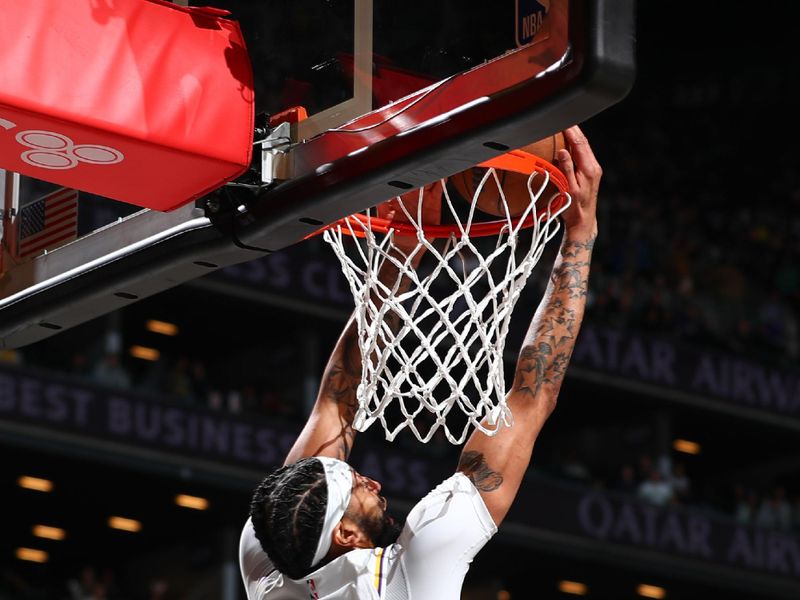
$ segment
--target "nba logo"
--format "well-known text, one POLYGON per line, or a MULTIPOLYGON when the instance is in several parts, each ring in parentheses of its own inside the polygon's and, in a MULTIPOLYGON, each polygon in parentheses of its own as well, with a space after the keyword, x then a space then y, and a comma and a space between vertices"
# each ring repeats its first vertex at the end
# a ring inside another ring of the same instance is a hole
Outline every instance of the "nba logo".
POLYGON ((544 0, 540 1, 534 0, 515 0, 515 18, 516 40, 517 46, 520 47, 531 43, 543 25, 550 6, 550 0, 544 0))

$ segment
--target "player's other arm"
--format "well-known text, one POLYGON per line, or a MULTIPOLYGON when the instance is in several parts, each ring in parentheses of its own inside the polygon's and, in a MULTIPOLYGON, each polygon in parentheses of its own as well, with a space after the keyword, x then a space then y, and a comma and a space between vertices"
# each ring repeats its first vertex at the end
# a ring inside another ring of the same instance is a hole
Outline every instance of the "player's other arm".
MULTIPOLYGON (((357 323, 353 314, 337 342, 325 368, 316 402, 304 427, 283 464, 290 464, 307 456, 328 456, 347 461, 352 448, 356 432, 352 425, 358 407, 356 392, 361 379, 362 359, 358 341, 357 323)), ((437 183, 425 188, 422 217, 425 223, 438 223, 441 209, 441 184, 437 183)), ((392 290, 400 275, 398 266, 387 259, 381 268, 379 278, 385 286, 392 290)), ((395 254, 395 258, 402 263, 416 247, 416 239, 395 237, 395 245, 401 252, 395 254)), ((403 220, 395 201, 379 206, 379 216, 403 220)), ((403 198, 403 203, 412 215, 416 215, 416 205, 419 199, 416 190, 403 198)), ((386 317, 391 327, 396 328, 398 315, 392 311, 388 311, 386 317)), ((395 293, 401 293, 408 289, 410 282, 404 277, 395 293)), ((410 259, 415 267, 422 257, 423 249, 419 249, 410 259)), ((380 299, 376 297, 372 300, 376 306, 380 306, 380 299)))
POLYGON ((568 179, 573 202, 562 217, 565 228, 559 253, 554 264, 546 292, 532 320, 519 354, 513 386, 506 398, 514 418, 514 427, 503 429, 491 438, 478 431, 473 433, 464 447, 458 468, 470 478, 480 493, 495 523, 499 525, 505 517, 516 495, 531 458, 533 447, 541 428, 554 409, 559 392, 575 343, 584 312, 592 250, 597 235, 596 200, 602 172, 584 136, 576 126, 565 131, 569 151, 559 151, 559 162, 568 179))

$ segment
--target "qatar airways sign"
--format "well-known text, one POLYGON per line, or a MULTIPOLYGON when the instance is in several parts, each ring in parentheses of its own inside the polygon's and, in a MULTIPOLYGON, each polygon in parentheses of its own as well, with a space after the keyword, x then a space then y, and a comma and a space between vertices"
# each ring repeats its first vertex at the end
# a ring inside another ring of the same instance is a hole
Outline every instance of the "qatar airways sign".
POLYGON ((607 374, 710 397, 739 406, 800 417, 800 374, 738 357, 718 353, 640 334, 635 332, 598 327, 586 323, 581 331, 572 360, 573 365, 603 372, 607 374))
POLYGON ((800 581, 800 537, 786 532, 739 525, 732 519, 686 508, 658 507, 645 503, 630 495, 586 488, 531 478, 526 482, 509 514, 511 521, 529 526, 535 530, 552 531, 599 542, 603 548, 612 545, 636 551, 647 550, 661 555, 687 559, 696 564, 704 563, 731 568, 737 572, 747 571, 800 581))
POLYGON ((632 500, 624 500, 593 491, 573 501, 575 521, 584 535, 600 540, 645 548, 686 557, 706 560, 791 577, 800 577, 800 541, 796 536, 776 531, 732 525, 698 513, 662 509, 632 500))

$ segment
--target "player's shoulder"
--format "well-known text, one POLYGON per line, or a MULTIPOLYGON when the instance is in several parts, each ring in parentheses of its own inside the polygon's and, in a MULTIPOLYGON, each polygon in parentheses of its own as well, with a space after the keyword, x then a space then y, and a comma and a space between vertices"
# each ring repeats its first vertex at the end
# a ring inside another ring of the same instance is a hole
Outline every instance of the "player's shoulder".
POLYGON ((422 502, 438 499, 454 494, 462 494, 468 497, 478 494, 477 490, 471 480, 462 471, 457 471, 445 479, 425 496, 421 501, 422 502))
POLYGON ((480 494, 472 482, 464 473, 457 471, 438 485, 415 505, 410 512, 406 521, 406 528, 414 530, 420 527, 434 518, 476 520, 488 531, 494 532, 496 527, 480 494))

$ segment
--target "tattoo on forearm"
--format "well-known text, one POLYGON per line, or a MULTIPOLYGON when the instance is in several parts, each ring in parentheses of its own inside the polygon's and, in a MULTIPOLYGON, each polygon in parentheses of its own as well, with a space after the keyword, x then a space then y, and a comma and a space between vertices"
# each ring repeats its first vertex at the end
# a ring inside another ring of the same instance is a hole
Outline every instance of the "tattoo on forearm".
POLYGON ((585 275, 590 263, 587 261, 570 261, 564 260, 552 273, 551 278, 556 292, 567 291, 572 298, 585 297, 588 293, 588 280, 585 275))
POLYGON ((585 241, 577 241, 565 240, 560 251, 562 261, 552 272, 551 279, 556 293, 564 291, 568 292, 570 298, 580 298, 588 295, 588 270, 590 263, 591 255, 596 239, 595 235, 585 241))
POLYGON ((361 370, 360 353, 355 325, 351 324, 350 328, 344 333, 341 341, 340 350, 329 366, 328 371, 323 382, 322 394, 339 405, 340 414, 341 430, 335 438, 326 443, 320 451, 334 443, 338 445, 337 452, 337 457, 345 461, 351 452, 355 436, 355 431, 351 425, 357 409, 356 391, 361 379, 361 370))
MULTIPOLYGON (((352 449, 355 436, 355 430, 348 424, 343 426, 339 438, 339 446, 337 456, 340 460, 347 461, 352 449)), ((349 422, 353 422, 351 418, 349 422)))
MULTIPOLYGON (((362 357, 358 342, 357 327, 355 321, 351 320, 331 358, 322 383, 321 396, 337 404, 339 409, 340 429, 336 436, 325 442, 321 448, 317 449, 318 454, 328 448, 336 444, 336 456, 346 461, 351 451, 356 433, 352 425, 358 406, 356 396, 362 373, 362 357)), ((396 266, 387 262, 382 268, 380 277, 390 288, 396 284, 400 293, 409 286, 407 281, 398 281, 399 272, 396 266)), ((387 326, 396 332, 400 322, 400 315, 391 310, 385 313, 383 317, 387 326)), ((373 296, 376 315, 382 302, 378 293, 373 296)))
POLYGON ((346 462, 352 449, 355 436, 355 431, 351 425, 352 419, 350 419, 347 424, 343 422, 340 432, 333 438, 325 442, 312 453, 316 455, 324 454, 325 450, 330 447, 336 445, 336 457, 346 462))
POLYGON ((479 491, 492 491, 498 489, 503 483, 503 475, 493 470, 487 463, 482 453, 475 451, 464 451, 459 461, 458 470, 464 473, 472 482, 479 491))
POLYGON ((544 383, 558 385, 563 379, 575 341, 578 316, 576 309, 565 306, 561 298, 555 297, 535 330, 535 341, 521 349, 515 384, 515 388, 534 397, 544 383))
POLYGON ((527 346, 522 349, 520 354, 519 365, 516 376, 514 386, 518 390, 533 397, 539 390, 545 378, 545 374, 547 366, 548 356, 552 354, 552 348, 546 343, 540 343, 537 347, 531 346, 527 346))
MULTIPOLYGON (((561 250, 560 263, 553 270, 547 303, 534 320, 520 354, 513 388, 533 399, 544 385, 548 384, 558 389, 565 375, 574 346, 583 312, 585 300, 588 290, 588 277, 591 254, 595 241, 593 237, 584 242, 564 241, 561 250)), ((553 397, 551 409, 556 405, 553 397)))
POLYGON ((595 235, 585 242, 575 241, 565 241, 561 250, 561 255, 565 257, 569 257, 573 258, 585 251, 588 251, 591 255, 596 239, 595 235))
POLYGON ((351 399, 355 402, 355 392, 360 381, 361 373, 360 353, 356 334, 353 329, 344 334, 339 355, 335 358, 329 367, 323 386, 323 393, 338 403, 347 402, 351 399))

